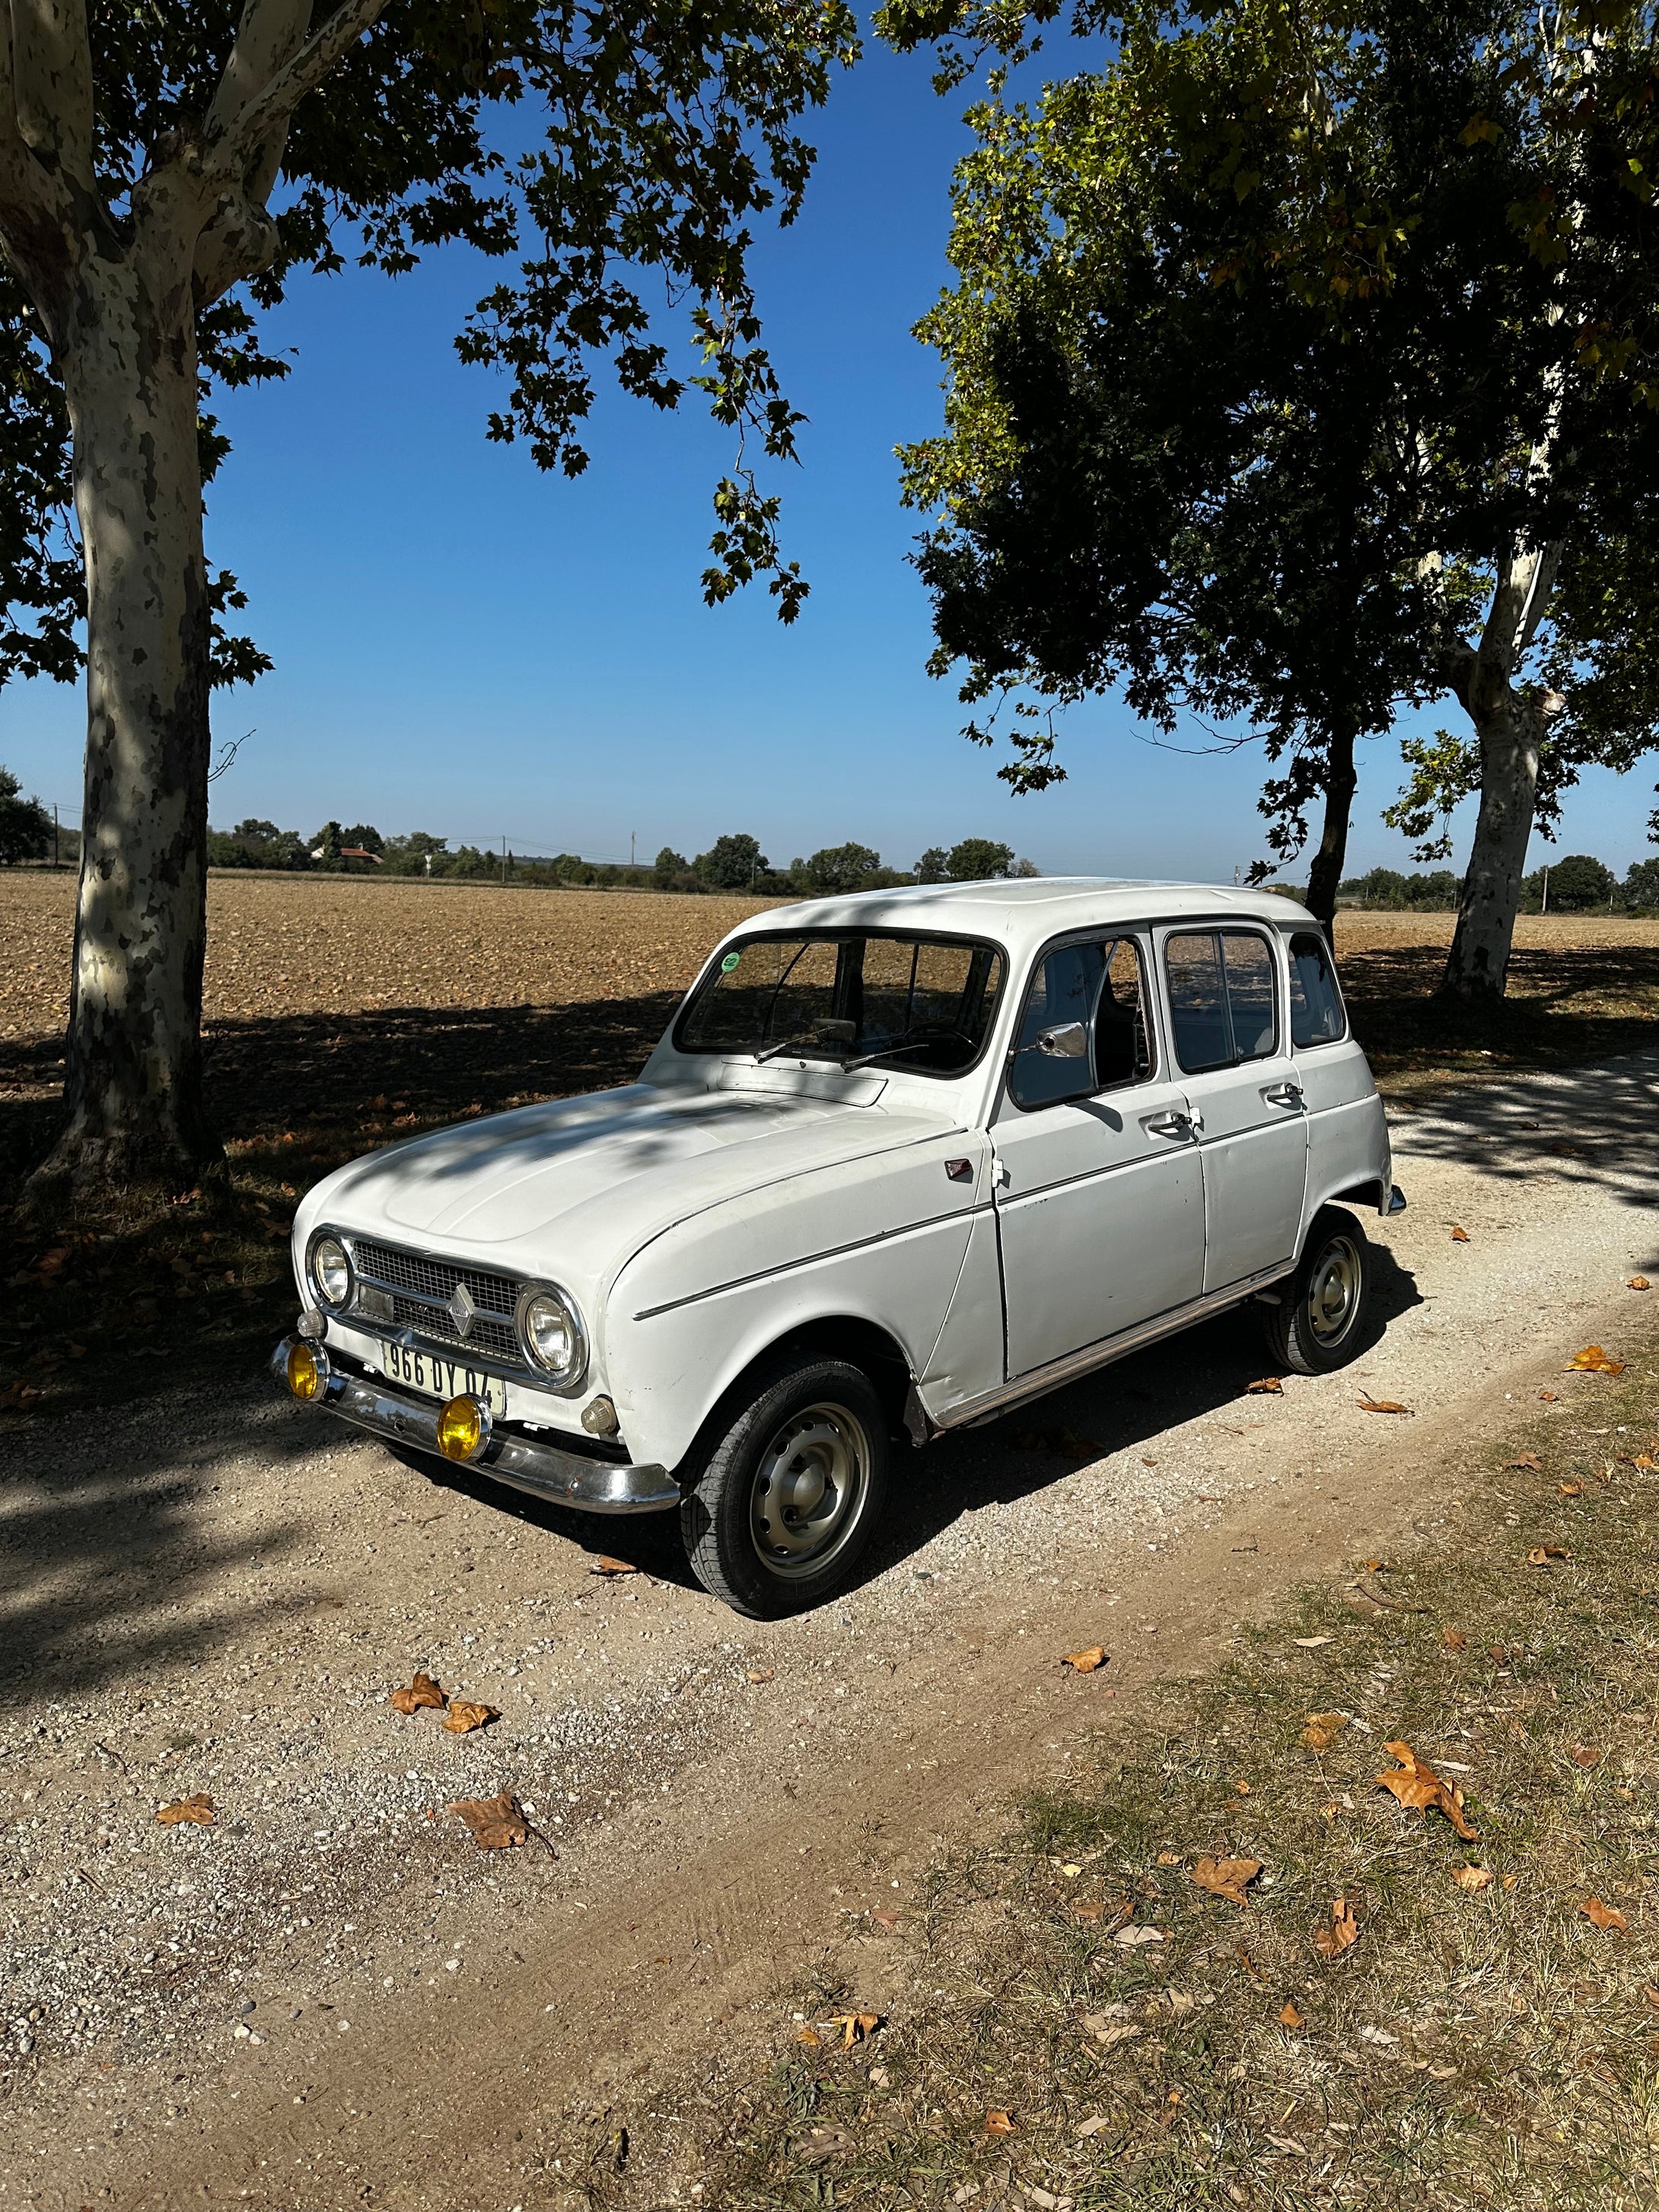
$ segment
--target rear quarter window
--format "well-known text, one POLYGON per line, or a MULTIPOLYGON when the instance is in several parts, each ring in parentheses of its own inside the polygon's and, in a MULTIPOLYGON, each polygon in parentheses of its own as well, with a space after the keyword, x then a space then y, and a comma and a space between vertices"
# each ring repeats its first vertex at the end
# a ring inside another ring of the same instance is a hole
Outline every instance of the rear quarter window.
POLYGON ((1300 931, 1291 935, 1288 945, 1291 1039, 1294 1046, 1304 1049, 1342 1040, 1346 1030, 1346 1014, 1328 947, 1321 933, 1300 931))

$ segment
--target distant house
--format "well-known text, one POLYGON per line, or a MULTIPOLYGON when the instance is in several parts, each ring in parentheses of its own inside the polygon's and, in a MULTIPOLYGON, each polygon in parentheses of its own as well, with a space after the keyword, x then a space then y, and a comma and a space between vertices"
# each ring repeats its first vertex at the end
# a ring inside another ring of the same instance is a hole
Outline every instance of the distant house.
MULTIPOLYGON (((337 856, 340 860, 349 862, 356 861, 369 862, 378 866, 384 865, 382 855, 361 847, 342 847, 337 856)), ((320 846, 311 850, 310 857, 313 861, 321 862, 326 858, 326 848, 320 846)))

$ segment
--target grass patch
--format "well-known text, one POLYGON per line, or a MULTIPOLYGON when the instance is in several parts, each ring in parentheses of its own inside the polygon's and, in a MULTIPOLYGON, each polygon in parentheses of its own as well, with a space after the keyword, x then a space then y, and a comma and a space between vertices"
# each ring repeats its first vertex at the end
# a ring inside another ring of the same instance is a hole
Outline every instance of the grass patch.
MULTIPOLYGON (((910 1996, 875 2036, 850 2048, 792 2044, 700 2162, 704 2202, 733 2207, 1066 2206, 1078 2212, 1203 2212, 1355 2205, 1650 2208, 1659 2191, 1659 1848, 1654 1663, 1659 1657, 1659 1455, 1651 1351, 1617 1381, 1562 1382, 1563 1404, 1516 1409, 1514 1428, 1463 1471, 1461 1499, 1413 1549, 1358 1583, 1414 1609, 1375 1608, 1338 1587, 1306 1592, 1267 1626, 1242 1634, 1219 1672, 1164 1692, 1157 1714, 1103 1741, 1086 1781, 1030 1799, 1006 1834, 967 1840, 939 1861, 914 1944, 910 1996), (1408 1810, 1375 1783, 1401 1741, 1464 1796, 1470 1843, 1437 1811, 1408 1810), (1206 1893, 1192 1878, 1201 1854, 1261 1862, 1243 1906, 1206 1893), (1358 1939, 1328 1959, 1315 1942, 1342 1899, 1358 1939), (1624 1930, 1598 1929, 1583 1909, 1592 1898, 1625 1918, 1624 1930), (1569 1555, 1528 1566, 1528 1553, 1553 1545, 1569 1555), (1505 1467, 1529 1447, 1539 1467, 1505 1467)), ((807 1992, 818 2016, 857 2008, 856 1989, 807 1992)))

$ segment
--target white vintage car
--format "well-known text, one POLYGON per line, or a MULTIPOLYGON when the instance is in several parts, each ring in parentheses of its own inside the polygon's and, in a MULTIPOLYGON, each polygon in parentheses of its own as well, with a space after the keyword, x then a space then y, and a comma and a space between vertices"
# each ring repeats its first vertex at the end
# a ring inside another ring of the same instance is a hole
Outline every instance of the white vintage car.
POLYGON ((635 1084, 465 1122, 384 1150, 331 1174, 300 1206, 292 1249, 305 1311, 272 1364, 290 1395, 407 1449, 441 1455, 541 1498, 602 1513, 678 1510, 690 1564, 706 1588, 747 1615, 775 1617, 817 1601, 850 1575, 883 1506, 894 1448, 984 1420, 1246 1299, 1261 1299, 1273 1361, 1306 1373, 1338 1367, 1362 1344, 1369 1275, 1366 1237, 1342 1200, 1396 1211, 1386 1121, 1364 1054, 1352 1039, 1325 940, 1309 915, 1279 895, 1164 884, 1045 878, 921 887, 797 904, 755 915, 718 947, 635 1084))

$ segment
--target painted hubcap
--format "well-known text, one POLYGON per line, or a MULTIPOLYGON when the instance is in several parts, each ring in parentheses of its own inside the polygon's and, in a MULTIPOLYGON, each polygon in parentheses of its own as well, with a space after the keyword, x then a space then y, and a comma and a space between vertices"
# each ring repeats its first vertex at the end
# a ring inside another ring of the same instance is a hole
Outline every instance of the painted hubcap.
POLYGON ((787 1579, 820 1570, 846 1543, 858 1523, 869 1483, 871 1453, 864 1426, 845 1407, 819 1403, 791 1416, 775 1434, 761 1454, 751 1494, 750 1528, 757 1553, 770 1573, 787 1579))
POLYGON ((1328 1347, 1342 1339, 1357 1319, 1362 1267, 1358 1249, 1351 1239, 1338 1236, 1321 1250, 1312 1272, 1308 1304, 1310 1321, 1316 1340, 1328 1347))

